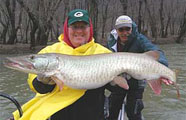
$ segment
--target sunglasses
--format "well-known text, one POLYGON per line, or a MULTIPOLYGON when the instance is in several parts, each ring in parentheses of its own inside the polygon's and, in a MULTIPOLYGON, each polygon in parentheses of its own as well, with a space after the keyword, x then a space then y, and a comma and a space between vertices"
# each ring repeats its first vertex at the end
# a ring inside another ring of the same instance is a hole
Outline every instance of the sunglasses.
POLYGON ((121 27, 123 28, 119 28, 118 31, 120 32, 127 31, 127 32, 131 30, 131 28, 129 27, 121 27))

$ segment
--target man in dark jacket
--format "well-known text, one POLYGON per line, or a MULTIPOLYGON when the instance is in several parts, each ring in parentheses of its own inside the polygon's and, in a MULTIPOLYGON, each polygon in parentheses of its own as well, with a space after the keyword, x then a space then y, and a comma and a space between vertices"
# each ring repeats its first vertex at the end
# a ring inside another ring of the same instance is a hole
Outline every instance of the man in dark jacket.
MULTIPOLYGON (((131 20, 131 18, 125 15, 121 15, 123 16, 118 17, 115 24, 115 29, 112 30, 109 37, 108 38, 108 48, 114 52, 126 52, 139 53, 143 53, 149 51, 159 51, 160 53, 160 57, 158 61, 166 66, 168 66, 168 62, 164 55, 164 54, 157 46, 153 44, 143 35, 139 33, 137 29, 137 25, 131 20)), ((109 120, 117 120, 118 118, 119 112, 122 106, 125 96, 127 96, 126 99, 126 104, 125 109, 129 120, 142 120, 142 116, 141 112, 144 107, 142 99, 145 86, 146 86, 146 82, 142 80, 138 80, 131 77, 131 76, 128 75, 124 77, 128 80, 129 90, 125 90, 117 86, 113 86, 110 90, 111 91, 111 95, 109 97, 109 111, 110 115, 109 116, 109 120)), ((165 80, 161 80, 166 84, 168 85, 172 83, 170 83, 165 80)))

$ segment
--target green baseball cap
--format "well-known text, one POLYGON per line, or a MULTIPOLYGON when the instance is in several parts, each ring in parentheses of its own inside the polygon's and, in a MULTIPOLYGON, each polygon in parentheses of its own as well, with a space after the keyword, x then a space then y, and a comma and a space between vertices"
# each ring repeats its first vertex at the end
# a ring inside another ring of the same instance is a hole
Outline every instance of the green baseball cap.
POLYGON ((79 21, 83 21, 89 24, 89 15, 87 11, 86 10, 78 9, 74 9, 76 10, 71 10, 73 11, 69 12, 68 17, 68 25, 72 25, 71 24, 76 22, 79 21))

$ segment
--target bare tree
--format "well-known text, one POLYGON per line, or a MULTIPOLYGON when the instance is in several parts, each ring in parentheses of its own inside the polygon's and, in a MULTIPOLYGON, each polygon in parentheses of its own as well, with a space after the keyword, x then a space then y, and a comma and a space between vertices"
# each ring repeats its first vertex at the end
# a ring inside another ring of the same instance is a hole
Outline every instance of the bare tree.
POLYGON ((160 31, 161 37, 165 37, 164 31, 165 33, 164 28, 164 16, 166 16, 162 13, 164 13, 164 0, 160 0, 160 7, 159 12, 160 16, 161 30, 160 31))
MULTIPOLYGON (((31 12, 29 7, 25 5, 26 4, 22 1, 24 0, 17 0, 17 1, 20 5, 27 13, 30 19, 31 19, 32 27, 30 34, 30 35, 31 40, 30 49, 35 49, 35 44, 36 46, 35 41, 35 35, 36 31, 38 28, 39 22, 36 16, 31 12)), ((36 9, 37 7, 37 11, 39 7, 37 3, 37 5, 36 9)))
POLYGON ((143 1, 141 0, 139 0, 139 6, 138 19, 138 28, 139 32, 141 32, 142 20, 142 16, 141 12, 142 6, 143 1))
POLYGON ((95 40, 97 40, 97 33, 98 27, 97 29, 98 25, 97 27, 98 23, 98 0, 89 0, 88 5, 88 9, 93 25, 93 29, 94 27, 93 31, 95 40))
POLYGON ((10 23, 9 19, 8 21, 8 16, 5 10, 2 5, 1 3, 0 8, 1 9, 0 16, 0 23, 2 27, 1 29, 2 29, 1 35, 0 36, 0 40, 2 40, 2 43, 5 44, 6 44, 6 34, 7 34, 10 23))
POLYGON ((39 12, 31 12, 30 8, 22 1, 24 0, 17 0, 17 1, 20 5, 27 13, 32 24, 30 35, 31 41, 30 49, 34 49, 36 45, 36 40, 39 45, 45 45, 47 44, 49 32, 52 28, 52 23, 53 17, 60 4, 62 0, 57 0, 54 2, 49 1, 49 2, 42 0, 36 1, 38 2, 35 10, 39 12), (38 29, 38 34, 37 32, 38 29), (37 38, 36 36, 37 34, 37 38))
POLYGON ((2 0, 1 3, 1 16, 4 18, 0 20, 0 22, 3 27, 3 31, 1 35, 1 39, 3 39, 3 43, 10 44, 14 44, 17 36, 17 31, 19 27, 18 25, 19 25, 18 23, 16 27, 16 21, 15 17, 16 13, 16 1, 8 0, 2 0), (8 41, 6 41, 6 37, 8 33, 8 41))
POLYGON ((9 16, 10 22, 10 28, 11 26, 10 32, 10 36, 8 41, 7 44, 14 44, 16 37, 16 31, 17 31, 15 27, 15 12, 16 2, 14 1, 6 0, 5 4, 6 2, 7 11, 9 16))
POLYGON ((120 0, 123 10, 123 14, 127 14, 127 8, 128 0, 120 0))
POLYGON ((38 36, 37 39, 39 45, 47 45, 47 43, 50 30, 51 32, 52 26, 52 21, 56 11, 58 8, 62 0, 56 0, 56 2, 55 2, 40 0, 39 5, 39 28, 37 36, 38 36))
POLYGON ((63 18, 66 18, 67 14, 67 13, 69 10, 69 0, 64 0, 64 13, 63 18))
POLYGON ((7 44, 14 44, 18 42, 26 43, 30 43, 30 48, 33 48, 37 45, 46 45, 49 40, 56 40, 62 30, 62 27, 67 14, 70 10, 79 8, 88 10, 90 16, 93 24, 94 39, 98 42, 103 43, 103 41, 98 41, 97 38, 104 38, 101 40, 105 40, 105 34, 109 32, 114 28, 114 24, 116 19, 119 15, 125 14, 130 16, 133 20, 137 22, 138 30, 143 33, 151 33, 147 36, 155 38, 155 40, 159 37, 166 37, 169 35, 179 35, 179 37, 183 38, 182 34, 184 30, 183 22, 184 10, 186 6, 186 0, 130 0, 132 1, 124 0, 113 0, 115 1, 106 0, 45 0, 0 0, 0 43, 7 44))
POLYGON ((100 4, 102 4, 102 21, 103 19, 102 24, 102 37, 100 38, 104 38, 105 36, 105 28, 108 17, 108 12, 107 14, 108 10, 108 7, 110 0, 101 0, 100 4))
POLYGON ((152 36, 153 37, 156 39, 157 37, 157 32, 156 21, 151 12, 150 7, 149 9, 149 5, 147 1, 148 0, 144 0, 146 9, 148 13, 151 30, 152 36))
POLYGON ((176 43, 182 43, 185 35, 186 33, 186 8, 185 10, 183 20, 183 21, 180 25, 180 31, 178 36, 176 40, 176 43))

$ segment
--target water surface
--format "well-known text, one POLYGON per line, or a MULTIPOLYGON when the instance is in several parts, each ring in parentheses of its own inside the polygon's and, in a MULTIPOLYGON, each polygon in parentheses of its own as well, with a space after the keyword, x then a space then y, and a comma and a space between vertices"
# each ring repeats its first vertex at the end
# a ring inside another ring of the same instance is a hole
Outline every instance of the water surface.
MULTIPOLYGON (((6 68, 2 65, 2 61, 8 56, 17 56, 15 55, 0 55, 0 92, 2 92, 8 94, 16 99, 21 105, 23 104, 34 96, 34 93, 30 91, 29 87, 26 81, 27 81, 27 74, 13 70, 6 68)), ((0 97, 0 120, 5 120, 11 116, 12 116, 12 112, 16 110, 16 106, 9 100, 2 97, 0 97)))
POLYGON ((169 67, 172 69, 180 71, 177 77, 177 82, 179 86, 181 97, 180 99, 177 98, 176 91, 174 87, 170 86, 163 85, 163 87, 162 94, 158 96, 154 94, 150 88, 148 86, 145 92, 144 97, 145 108, 143 111, 144 116, 146 119, 147 120, 186 120, 186 45, 174 44, 170 44, 168 45, 164 45, 158 46, 164 51, 169 62, 169 67))

